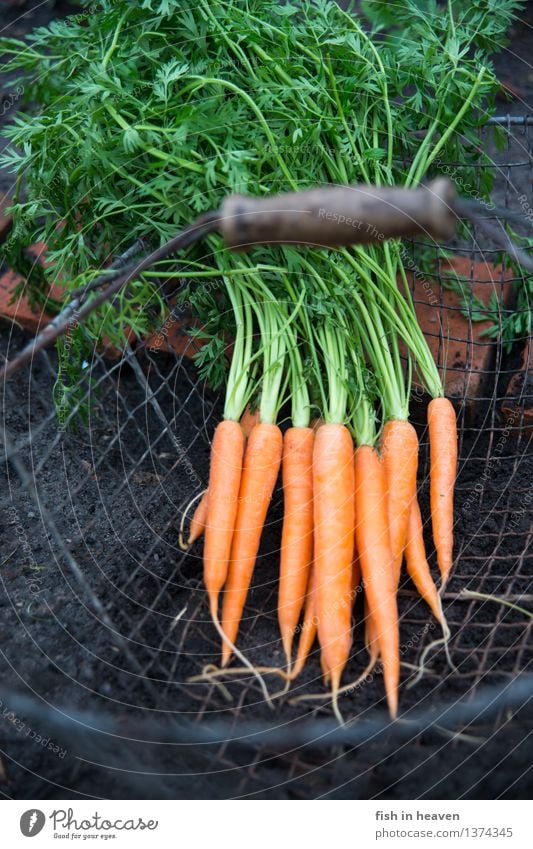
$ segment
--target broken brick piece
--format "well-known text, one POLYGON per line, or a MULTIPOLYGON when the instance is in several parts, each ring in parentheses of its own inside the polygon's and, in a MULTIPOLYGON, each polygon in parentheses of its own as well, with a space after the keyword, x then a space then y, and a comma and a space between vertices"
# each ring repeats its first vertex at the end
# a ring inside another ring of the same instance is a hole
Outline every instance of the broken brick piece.
POLYGON ((0 318, 6 319, 15 323, 34 335, 53 318, 42 310, 35 310, 31 308, 27 299, 23 295, 12 301, 14 289, 23 282, 23 278, 11 269, 0 275, 0 318))
MULTIPOLYGON (((461 296, 454 291, 443 287, 438 281, 427 280, 416 274, 413 288, 413 274, 409 272, 408 277, 418 319, 443 380, 446 396, 468 402, 481 397, 488 391, 490 382, 495 380, 494 370, 495 366, 496 343, 494 339, 483 335, 493 324, 490 320, 477 322, 471 321, 465 316, 461 296)), ((513 288, 510 271, 503 272, 501 265, 496 266, 487 262, 475 262, 466 257, 456 257, 441 262, 441 276, 448 274, 453 279, 453 272, 467 280, 466 285, 472 287, 474 298, 487 305, 493 292, 497 293, 498 299, 504 308, 510 305, 513 295, 513 288)), ((416 376, 413 382, 413 390, 417 390, 416 376)))
POLYGON ((144 346, 150 351, 154 353, 162 352, 173 353, 191 358, 207 343, 195 336, 191 336, 189 332, 192 326, 197 328, 200 326, 198 322, 190 318, 178 319, 180 318, 168 318, 164 326, 161 330, 150 335, 144 340, 144 346))
POLYGON ((13 225, 13 220, 12 216, 6 213, 6 209, 12 204, 12 198, 6 195, 0 194, 0 243, 4 242, 13 225))

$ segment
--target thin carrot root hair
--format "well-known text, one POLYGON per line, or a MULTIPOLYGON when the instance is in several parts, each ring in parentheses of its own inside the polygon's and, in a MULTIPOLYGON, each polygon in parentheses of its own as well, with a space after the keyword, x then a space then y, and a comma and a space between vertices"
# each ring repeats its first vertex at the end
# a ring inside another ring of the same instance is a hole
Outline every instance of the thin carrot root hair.
MULTIPOLYGON (((353 681, 338 688, 337 693, 337 697, 350 693, 364 682, 368 676, 372 673, 375 666, 378 660, 378 656, 375 652, 370 658, 363 672, 353 681)), ((304 694, 291 700, 291 705, 306 701, 327 701, 331 696, 331 692, 321 693, 304 694)))
POLYGON ((443 636, 435 640, 428 644, 422 653, 419 665, 412 667, 418 670, 414 678, 406 684, 406 689, 410 689, 418 683, 423 678, 425 673, 429 671, 425 664, 427 658, 431 652, 439 646, 443 646, 448 663, 450 667, 454 672, 458 671, 451 658, 449 650, 449 641, 451 636, 451 632, 443 615, 443 621, 440 623, 443 630, 443 636))
POLYGON ((221 681, 217 680, 218 676, 216 675, 218 668, 213 664, 206 664, 200 674, 188 678, 186 683, 207 683, 211 684, 217 688, 228 702, 232 702, 233 700, 231 694, 221 681))
MULTIPOLYGON (((228 701, 233 701, 232 697, 228 690, 219 679, 232 676, 241 676, 250 675, 250 669, 248 666, 238 667, 219 667, 214 664, 207 664, 200 674, 191 677, 187 679, 188 683, 210 683, 217 687, 221 690, 228 701)), ((274 674, 286 680, 285 686, 281 689, 269 695, 271 702, 286 695, 293 679, 288 677, 284 669, 280 667, 264 667, 260 666, 254 668, 253 674, 255 678, 255 673, 266 674, 274 674)))
POLYGON ((189 511, 193 504, 194 504, 204 496, 208 489, 206 488, 196 495, 189 501, 184 510, 181 518, 179 532, 179 546, 183 551, 187 551, 191 544, 189 541, 185 542, 184 533, 185 522, 189 511))
POLYGON ((220 622, 216 608, 211 610, 211 614, 212 620, 223 642, 240 661, 247 670, 257 679, 266 702, 272 710, 274 708, 270 694, 263 678, 261 674, 258 670, 234 644, 226 634, 220 622))

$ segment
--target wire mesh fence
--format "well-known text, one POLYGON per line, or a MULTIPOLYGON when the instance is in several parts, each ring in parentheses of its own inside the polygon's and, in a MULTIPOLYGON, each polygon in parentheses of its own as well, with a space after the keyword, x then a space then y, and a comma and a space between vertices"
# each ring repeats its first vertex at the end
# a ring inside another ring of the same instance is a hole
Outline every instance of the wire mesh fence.
MULTIPOLYGON (((406 577, 400 587, 402 684, 400 721, 391 725, 387 719, 380 673, 371 675, 341 700, 347 725, 340 729, 332 718, 329 702, 297 700, 322 689, 316 648, 301 679, 269 709, 253 675, 236 673, 218 682, 197 680, 205 666, 219 661, 219 640, 210 622, 201 579, 201 543, 184 553, 178 546, 179 524, 188 501, 206 487, 210 439, 221 414, 221 399, 199 380, 191 355, 195 343, 183 341, 182 353, 153 351, 139 343, 114 359, 96 350, 86 366, 79 400, 91 399, 86 422, 73 410, 65 422, 51 401, 57 366, 54 354, 41 352, 27 369, 3 386, 4 424, 1 579, 3 592, 0 636, 7 686, 0 694, 4 716, 24 716, 25 727, 64 743, 65 759, 46 753, 8 723, 1 744, 16 780, 27 782, 21 795, 92 795, 215 796, 264 795, 285 797, 393 795, 400 779, 415 795, 444 796, 453 780, 475 796, 490 775, 498 793, 520 793, 529 768, 523 747, 533 728, 531 662, 533 461, 528 411, 533 405, 528 373, 532 366, 526 338, 507 343, 478 335, 474 283, 490 288, 502 306, 498 321, 514 308, 505 260, 485 275, 481 263, 502 258, 475 230, 449 247, 449 256, 462 258, 461 272, 468 281, 466 302, 448 300, 447 261, 435 247, 435 271, 426 287, 412 274, 413 298, 421 310, 430 307, 436 323, 426 328, 436 356, 454 392, 460 427, 460 455, 456 502, 456 564, 443 600, 451 634, 448 658, 440 644, 425 652, 439 636, 438 626, 406 577), (509 761, 514 763, 512 787, 495 777, 509 761), (428 787, 424 764, 437 765, 428 787), (465 758, 473 762, 461 779, 465 758)), ((241 650, 257 665, 280 666, 283 657, 277 630, 276 591, 282 508, 279 491, 273 500, 240 635, 241 650)), ((506 151, 494 154, 495 202, 524 211, 523 195, 533 205, 530 117, 502 120, 507 137, 506 151)), ((419 487, 422 510, 428 516, 428 460, 424 395, 415 389, 411 412, 421 440, 419 487)), ((355 640, 345 680, 357 679, 367 662, 362 631, 362 604, 355 607, 355 640)), ((23 345, 23 334, 14 327, 1 340, 6 358, 23 345)), ((279 678, 267 677, 272 692, 280 689, 279 678)), ((419 245, 412 245, 414 273, 419 245)))

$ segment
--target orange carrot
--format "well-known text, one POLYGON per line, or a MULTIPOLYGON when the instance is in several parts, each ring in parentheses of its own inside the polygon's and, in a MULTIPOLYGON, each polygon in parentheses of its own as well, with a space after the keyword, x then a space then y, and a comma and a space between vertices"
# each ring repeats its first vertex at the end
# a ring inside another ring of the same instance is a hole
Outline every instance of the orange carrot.
POLYGON ((280 559, 280 574, 278 608, 278 618, 283 645, 289 668, 291 664, 291 655, 294 632, 301 614, 308 582, 313 550, 313 475, 312 471, 314 432, 310 427, 292 427, 285 434, 283 444, 282 469, 283 478, 284 512, 280 559))
POLYGON ((208 497, 208 490, 206 490, 200 500, 191 520, 188 539, 187 546, 191 546, 195 541, 201 537, 204 532, 207 517, 208 497))
POLYGON ((455 411, 450 401, 442 396, 432 400, 428 407, 428 417, 430 452, 430 499, 433 535, 443 588, 448 578, 453 564, 453 497, 457 466, 457 431, 455 411))
POLYGON ((381 455, 385 470, 387 485, 387 508, 391 549, 393 560, 393 568, 397 586, 399 583, 403 553, 406 541, 410 507, 412 502, 416 497, 416 483, 418 460, 418 439, 415 429, 408 421, 392 419, 387 421, 383 429, 381 455))
POLYGON ((366 649, 370 657, 370 664, 373 668, 379 657, 379 652, 378 635, 375 623, 372 617, 367 600, 365 598, 365 611, 364 616, 365 628, 365 632, 364 636, 366 649))
MULTIPOLYGON (((199 502, 191 520, 187 546, 191 545, 204 534, 207 513, 207 507, 208 491, 207 488, 199 502)), ((252 429, 259 420, 259 410, 252 412, 249 406, 247 406, 240 420, 240 425, 243 431, 245 438, 248 438, 252 429)))
POLYGON ((247 406, 240 420, 240 424, 246 438, 249 437, 252 429, 255 425, 259 423, 259 408, 252 412, 249 405, 247 406))
MULTIPOLYGON (((235 642, 254 567, 266 515, 281 463, 282 447, 282 434, 277 424, 259 423, 252 429, 245 451, 234 536, 231 551, 231 560, 222 609, 222 628, 232 644, 235 642)), ((227 665, 231 656, 231 648, 224 642, 222 648, 222 666, 227 665)))
POLYGON ((405 549, 406 569, 421 596, 430 607, 437 620, 445 629, 446 625, 439 595, 430 571, 426 556, 423 535, 422 519, 418 500, 416 499, 412 502, 410 510, 407 540, 405 549))
POLYGON ((316 591, 316 604, 322 667, 326 677, 330 679, 333 696, 335 701, 343 670, 347 662, 352 642, 351 623, 351 602, 352 564, 354 545, 354 481, 353 442, 349 431, 344 425, 327 423, 316 431, 313 456, 314 548, 316 591))
POLYGON ((396 587, 389 536, 387 513, 387 486, 384 466, 375 450, 370 445, 361 445, 355 451, 355 495, 357 522, 356 537, 371 624, 372 638, 377 642, 383 665, 384 684, 391 716, 396 717, 400 667, 398 613, 396 599, 396 587))
POLYGON ((352 594, 355 601, 356 594, 361 581, 361 569, 358 555, 356 552, 352 560, 352 594))
POLYGON ((317 631, 316 602, 316 589, 314 573, 314 567, 312 566, 310 571, 305 605, 304 616, 300 631, 296 660, 294 665, 290 673, 287 677, 292 681, 299 675, 303 668, 316 637, 317 631))
POLYGON ((212 445, 210 472, 208 491, 204 552, 204 580, 209 598, 211 613, 214 620, 218 621, 218 597, 227 577, 230 556, 237 514, 239 492, 241 480, 244 445, 244 434, 238 422, 226 420, 217 425, 212 445))

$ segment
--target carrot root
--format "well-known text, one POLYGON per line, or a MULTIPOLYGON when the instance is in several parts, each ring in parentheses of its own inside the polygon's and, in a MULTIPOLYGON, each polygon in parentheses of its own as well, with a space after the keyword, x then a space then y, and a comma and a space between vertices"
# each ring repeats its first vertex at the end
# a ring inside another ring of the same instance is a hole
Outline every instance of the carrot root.
POLYGON ((354 547, 354 474, 352 437, 346 426, 335 424, 324 424, 316 431, 313 455, 314 561, 316 588, 316 608, 318 624, 318 635, 321 648, 321 660, 325 678, 329 677, 334 712, 342 724, 342 718, 338 706, 336 694, 340 686, 341 676, 348 659, 352 641, 351 613, 352 567, 354 547))
POLYGON ((398 586, 400 578, 402 560, 408 532, 408 524, 411 504, 416 497, 418 457, 418 439, 415 428, 407 421, 391 419, 384 426, 382 440, 381 454, 387 481, 387 508, 391 550, 395 577, 398 586))
POLYGON ((231 420, 224 420, 217 426, 212 445, 204 549, 204 580, 209 600, 210 609, 218 621, 218 600, 220 592, 226 581, 228 574, 230 556, 237 514, 239 492, 241 480, 244 446, 244 435, 239 423, 231 420))
POLYGON ((395 718, 397 711, 400 664, 398 614, 396 596, 397 589, 389 538, 387 511, 387 486, 384 466, 372 446, 364 445, 357 448, 355 455, 355 489, 357 522, 356 537, 369 614, 382 661, 385 689, 390 715, 395 718))
POLYGON ((186 551, 190 546, 203 533, 205 524, 205 518, 207 514, 207 488, 190 499, 182 514, 179 531, 179 545, 182 550, 186 551), (184 532, 185 522, 189 511, 192 505, 201 498, 199 506, 196 509, 191 522, 188 540, 185 543, 184 532), (201 506, 203 518, 199 531, 193 536, 192 528, 198 513, 201 506))
POLYGON ((278 608, 278 621, 289 672, 291 664, 293 638, 304 603, 311 566, 313 547, 313 476, 312 469, 314 432, 311 428, 293 427, 285 433, 283 442, 282 470, 284 498, 284 515, 281 544, 278 608))
POLYGON ((451 573, 453 562, 453 500, 455 480, 457 471, 457 428, 455 411, 450 401, 442 396, 432 400, 428 407, 428 421, 430 448, 430 497, 433 535, 441 578, 441 593, 451 573))
POLYGON ((261 423, 254 426, 248 439, 243 463, 241 484, 239 490, 238 505, 231 551, 231 558, 222 607, 222 627, 225 637, 222 646, 222 666, 226 666, 231 657, 231 646, 235 643, 254 568, 266 515, 281 463, 282 449, 282 434, 277 425, 261 423))
POLYGON ((274 707, 268 689, 264 680, 261 674, 257 669, 235 645, 227 636, 215 612, 211 611, 213 622, 223 642, 223 645, 227 645, 230 652, 236 656, 247 670, 257 679, 266 702, 272 710, 274 707))

